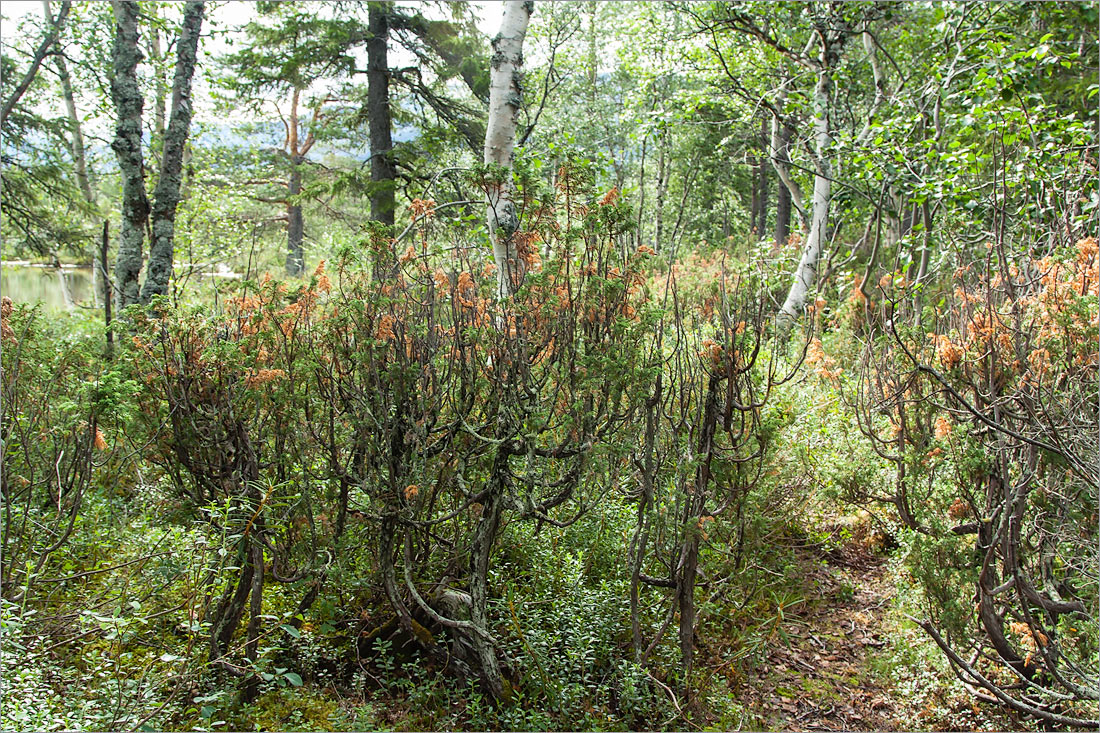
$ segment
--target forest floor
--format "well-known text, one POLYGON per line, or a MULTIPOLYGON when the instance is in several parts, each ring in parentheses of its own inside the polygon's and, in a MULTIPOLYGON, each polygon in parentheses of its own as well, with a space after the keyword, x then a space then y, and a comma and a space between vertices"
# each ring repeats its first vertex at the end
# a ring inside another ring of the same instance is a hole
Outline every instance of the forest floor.
POLYGON ((814 557, 805 557, 804 589, 813 589, 806 603, 788 613, 781 634, 764 664, 756 670, 758 677, 742 694, 742 702, 768 730, 866 730, 889 731, 904 727, 905 709, 871 667, 871 657, 888 645, 883 621, 895 592, 883 559, 846 548, 826 554, 824 565, 814 557))
POLYGON ((753 682, 740 690, 739 702, 750 712, 760 729, 781 731, 1012 730, 1032 728, 1005 712, 979 706, 949 683, 929 668, 898 668, 899 648, 910 649, 908 665, 923 655, 911 653, 919 646, 932 644, 916 629, 902 629, 892 609, 897 587, 887 560, 859 545, 851 544, 836 550, 801 551, 800 563, 804 568, 802 589, 806 602, 790 610, 765 662, 755 669, 753 682))

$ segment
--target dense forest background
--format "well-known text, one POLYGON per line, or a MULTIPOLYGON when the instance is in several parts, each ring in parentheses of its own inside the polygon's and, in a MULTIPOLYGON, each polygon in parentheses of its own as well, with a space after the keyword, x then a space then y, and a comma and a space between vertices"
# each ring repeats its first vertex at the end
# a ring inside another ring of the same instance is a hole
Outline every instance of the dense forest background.
POLYGON ((876 2, 79 2, 5 3, 0 81, 2 300, 0 655, 4 730, 1096 729, 1100 715, 1098 208, 1098 7, 1096 3, 876 2))

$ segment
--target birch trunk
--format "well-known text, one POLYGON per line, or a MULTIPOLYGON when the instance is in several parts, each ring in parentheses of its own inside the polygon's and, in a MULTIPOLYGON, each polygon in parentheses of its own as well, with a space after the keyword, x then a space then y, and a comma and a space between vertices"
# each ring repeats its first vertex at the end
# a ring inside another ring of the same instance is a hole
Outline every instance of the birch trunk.
POLYGON ((287 276, 296 277, 302 274, 304 270, 304 221, 302 207, 296 198, 301 194, 302 186, 301 166, 304 160, 303 156, 295 154, 291 156, 291 170, 288 186, 288 194, 287 215, 288 219, 287 240, 287 251, 285 269, 287 276))
POLYGON ((493 52, 490 62, 490 100, 484 150, 485 166, 498 166, 504 170, 487 185, 487 217, 490 236, 498 269, 498 297, 505 298, 512 294, 521 282, 524 272, 524 263, 519 259, 513 237, 519 225, 517 210, 514 203, 511 176, 518 114, 522 105, 522 55, 523 41, 534 5, 532 0, 508 0, 503 4, 504 12, 500 31, 492 41, 493 52))
MULTIPOLYGON (((76 104, 71 77, 63 54, 58 53, 54 59, 62 89, 62 94, 66 107, 70 129, 70 144, 73 161, 73 168, 78 187, 85 202, 93 209, 97 208, 90 177, 88 173, 85 146, 81 120, 76 104)), ((93 267, 94 290, 97 304, 106 302, 108 281, 103 264, 93 267)), ((52 14, 50 0, 43 0, 42 4, 46 18, 52 25, 57 23, 52 14)), ((95 246, 93 247, 93 262, 99 262, 95 246)))
POLYGON ((829 115, 829 110, 832 87, 831 65, 828 61, 829 50, 823 41, 821 59, 818 69, 818 80, 813 93, 815 141, 815 172, 812 202, 812 215, 809 230, 795 277, 787 297, 780 310, 779 319, 788 326, 803 312, 810 290, 816 285, 818 265, 826 237, 831 197, 831 172, 827 157, 832 142, 829 115))
POLYGON ((177 58, 173 83, 170 119, 165 134, 161 169, 155 192, 152 214, 152 235, 148 273, 141 294, 142 303, 147 303, 156 295, 166 294, 172 271, 175 219, 180 196, 183 157, 192 117, 192 81, 196 65, 199 37, 206 0, 190 0, 185 7, 180 35, 177 41, 177 58))
POLYGON ((120 309, 139 301, 139 277, 143 262, 144 228, 149 215, 149 205, 143 178, 142 123, 143 99, 138 83, 136 69, 142 58, 138 45, 137 17, 139 10, 137 3, 114 0, 113 7, 116 24, 112 54, 113 76, 111 83, 112 97, 117 116, 115 137, 111 144, 118 160, 122 182, 121 224, 116 269, 116 288, 118 292, 120 309))

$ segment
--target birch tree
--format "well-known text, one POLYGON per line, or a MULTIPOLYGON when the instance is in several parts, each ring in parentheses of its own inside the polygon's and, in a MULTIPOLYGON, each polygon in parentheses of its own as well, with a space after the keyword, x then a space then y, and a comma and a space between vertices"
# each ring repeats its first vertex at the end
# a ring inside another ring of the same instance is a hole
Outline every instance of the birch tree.
POLYGON ((138 82, 137 69, 144 57, 139 47, 138 19, 139 4, 115 0, 113 4, 116 26, 112 57, 114 75, 111 82, 112 96, 117 116, 116 134, 111 146, 118 160, 122 179, 122 218, 116 273, 120 307, 139 302, 148 303, 154 296, 166 293, 172 270, 175 216, 180 198, 183 156, 192 117, 192 83, 197 57, 198 42, 205 5, 204 0, 189 0, 184 9, 180 35, 176 44, 177 52, 169 123, 165 133, 160 173, 151 206, 144 181, 145 166, 142 145, 142 120, 144 101, 138 82), (139 276, 142 268, 145 227, 152 216, 149 270, 144 286, 139 289, 139 276))
POLYGON ((511 176, 518 115, 522 105, 523 41, 534 6, 533 0, 508 0, 505 4, 500 31, 492 41, 489 108, 484 150, 484 165, 497 168, 487 186, 487 218, 494 255, 498 268, 498 297, 505 298, 512 294, 522 280, 525 268, 518 256, 513 237, 519 226, 518 214, 513 199, 511 176))
POLYGON ((32 82, 46 57, 50 54, 64 26, 71 8, 71 3, 66 0, 61 4, 60 11, 55 19, 47 12, 47 29, 41 42, 32 55, 31 63, 10 95, 4 100, 0 113, 0 126, 4 123, 32 82))

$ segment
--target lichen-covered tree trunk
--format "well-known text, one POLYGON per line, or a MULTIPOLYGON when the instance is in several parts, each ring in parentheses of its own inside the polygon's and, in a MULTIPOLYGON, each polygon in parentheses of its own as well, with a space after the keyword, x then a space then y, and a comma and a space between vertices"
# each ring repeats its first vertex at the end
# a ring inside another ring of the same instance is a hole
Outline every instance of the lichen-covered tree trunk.
POLYGON ((393 227, 395 206, 394 185, 396 171, 392 156, 391 120, 389 90, 388 46, 389 24, 388 13, 390 9, 390 3, 371 2, 368 7, 368 30, 371 36, 366 45, 367 57, 369 131, 371 148, 371 219, 389 227, 393 227))
POLYGON ((827 158, 831 144, 831 133, 829 116, 832 87, 832 66, 829 61, 830 50, 823 41, 821 60, 818 67, 818 79, 813 93, 815 141, 815 170, 810 227, 794 279, 787 297, 780 310, 780 320, 789 326, 802 312, 811 289, 816 283, 818 265, 826 237, 832 185, 830 165, 827 158))
POLYGON ((304 233, 304 223, 302 207, 297 198, 301 194, 302 186, 301 166, 304 160, 304 156, 298 155, 291 155, 291 171, 288 186, 288 197, 287 212, 288 220, 287 249, 285 269, 287 276, 294 277, 301 275, 304 270, 304 251, 303 247, 304 233))
POLYGON ((192 81, 196 64, 199 37, 206 0, 189 0, 184 9, 181 32, 177 42, 177 57, 173 83, 170 118, 165 134, 160 174, 155 192, 152 210, 152 238, 148 273, 141 294, 142 303, 147 303, 156 295, 166 294, 172 271, 175 219, 180 196, 183 157, 192 118, 192 81))
POLYGON ((522 105, 522 51, 525 34, 535 4, 530 0, 508 0, 504 4, 504 12, 500 31, 492 41, 489 108, 484 149, 484 163, 488 166, 498 166, 503 169, 499 177, 494 176, 488 185, 487 218, 494 254, 498 268, 498 297, 508 297, 522 280, 524 272, 512 238, 519 225, 517 212, 512 197, 511 169, 513 158, 518 114, 522 105))
POLYGON ((143 99, 137 80, 137 66, 143 58, 138 46, 137 18, 139 11, 137 3, 114 0, 113 5, 116 26, 112 52, 113 76, 111 83, 111 93, 117 117, 115 136, 111 144, 119 164, 122 182, 121 223, 116 269, 116 287, 119 297, 119 307, 125 307, 139 301, 139 278, 143 262, 144 228, 149 215, 149 205, 143 177, 142 123, 143 99))

